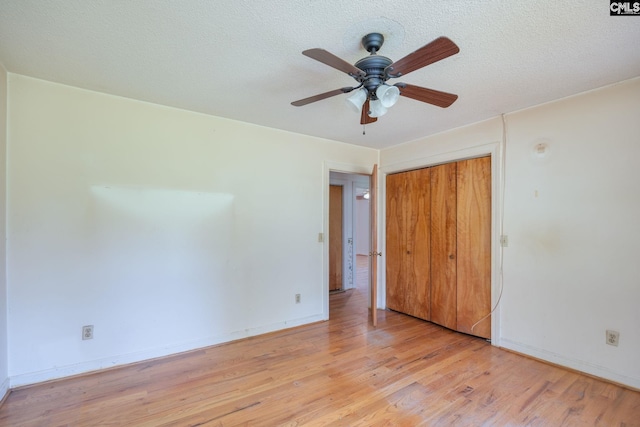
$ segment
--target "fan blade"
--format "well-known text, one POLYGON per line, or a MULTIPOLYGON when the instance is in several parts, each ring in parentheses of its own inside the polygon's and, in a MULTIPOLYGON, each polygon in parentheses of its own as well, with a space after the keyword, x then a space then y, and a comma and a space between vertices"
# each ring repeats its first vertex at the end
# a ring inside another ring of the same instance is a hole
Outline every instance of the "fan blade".
POLYGON ((410 54, 388 66, 385 70, 385 74, 391 77, 396 77, 403 76, 411 72, 423 67, 441 60, 458 53, 460 49, 453 41, 446 37, 440 37, 410 54))
POLYGON ((364 76, 365 72, 359 69, 353 65, 325 50, 324 49, 314 48, 302 52, 304 55, 323 63, 334 68, 344 72, 355 78, 359 76, 364 76))
POLYGON ((396 84, 400 91, 400 95, 404 96, 423 102, 438 106, 444 108, 448 107, 457 100, 458 96, 454 94, 439 91, 403 83, 396 84))
POLYGON ((377 118, 371 117, 367 114, 370 108, 369 103, 369 99, 367 99, 363 105, 362 109, 361 118, 361 124, 364 125, 378 121, 377 120, 377 118))
POLYGON ((350 92, 355 88, 349 87, 346 87, 334 90, 295 101, 291 103, 294 106, 302 106, 321 100, 334 96, 344 93, 350 92))

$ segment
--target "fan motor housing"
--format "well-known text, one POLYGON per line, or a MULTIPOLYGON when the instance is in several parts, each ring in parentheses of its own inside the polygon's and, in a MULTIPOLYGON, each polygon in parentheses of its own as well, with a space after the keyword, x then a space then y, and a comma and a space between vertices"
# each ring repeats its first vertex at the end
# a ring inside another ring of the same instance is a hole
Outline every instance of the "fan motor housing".
POLYGON ((375 91, 375 89, 386 81, 384 70, 388 66, 394 61, 386 57, 378 55, 371 55, 356 62, 354 65, 366 73, 366 75, 362 81, 365 88, 370 92, 375 91))

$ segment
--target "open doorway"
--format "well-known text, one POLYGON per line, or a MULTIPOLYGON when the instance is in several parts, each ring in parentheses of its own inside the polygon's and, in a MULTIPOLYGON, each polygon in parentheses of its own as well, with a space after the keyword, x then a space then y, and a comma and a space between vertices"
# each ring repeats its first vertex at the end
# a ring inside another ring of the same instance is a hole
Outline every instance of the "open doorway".
POLYGON ((369 293, 370 275, 371 227, 370 222, 370 176, 365 175, 330 172, 329 227, 329 292, 333 293, 349 291, 355 289, 364 293, 369 293))

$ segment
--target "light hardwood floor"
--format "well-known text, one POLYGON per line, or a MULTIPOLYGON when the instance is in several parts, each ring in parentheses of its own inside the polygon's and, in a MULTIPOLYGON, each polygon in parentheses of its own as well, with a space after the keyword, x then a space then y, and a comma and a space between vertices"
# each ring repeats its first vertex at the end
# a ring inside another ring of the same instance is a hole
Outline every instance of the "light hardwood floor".
POLYGON ((453 332, 438 326, 393 312, 379 311, 379 327, 367 326, 366 289, 359 288, 330 296, 331 321, 319 323, 120 368, 15 390, 0 409, 0 426, 93 426, 97 425, 136 426, 294 426, 306 425, 373 426, 640 426, 640 393, 498 349, 481 339, 453 332))

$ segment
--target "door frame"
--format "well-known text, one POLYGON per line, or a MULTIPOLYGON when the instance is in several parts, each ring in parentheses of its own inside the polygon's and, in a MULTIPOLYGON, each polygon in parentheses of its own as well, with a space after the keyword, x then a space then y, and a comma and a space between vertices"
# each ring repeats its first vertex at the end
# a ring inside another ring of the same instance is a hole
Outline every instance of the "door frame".
MULTIPOLYGON (((371 171, 375 162, 367 163, 343 163, 328 161, 324 161, 323 166, 323 221, 322 228, 323 238, 322 261, 323 265, 322 290, 322 320, 329 320, 329 248, 328 241, 329 219, 329 196, 330 172, 371 176, 371 171)), ((380 308, 380 269, 378 269, 377 304, 376 308, 380 308)), ((377 227, 378 235, 380 235, 380 197, 377 198, 378 210, 378 216, 377 227)))
POLYGON ((492 193, 491 210, 491 308, 496 307, 491 318, 491 343, 495 346, 500 346, 500 305, 496 305, 502 291, 502 263, 503 249, 500 244, 500 235, 502 231, 502 215, 504 180, 504 148, 502 140, 490 143, 436 154, 381 166, 378 173, 378 230, 379 234, 378 245, 382 253, 378 270, 378 305, 386 309, 386 258, 385 254, 386 244, 385 234, 386 224, 386 203, 381 203, 381 200, 386 200, 386 175, 394 173, 438 165, 462 160, 491 155, 491 189, 492 193))

